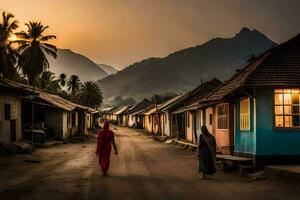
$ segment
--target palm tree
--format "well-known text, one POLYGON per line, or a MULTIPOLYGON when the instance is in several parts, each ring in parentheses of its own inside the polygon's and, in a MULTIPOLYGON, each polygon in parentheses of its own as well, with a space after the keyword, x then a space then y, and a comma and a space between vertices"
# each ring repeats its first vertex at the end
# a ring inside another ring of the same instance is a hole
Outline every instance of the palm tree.
POLYGON ((47 90, 53 93, 57 94, 61 91, 61 87, 59 83, 59 80, 57 80, 54 73, 50 71, 44 71, 39 78, 37 78, 35 83, 39 88, 47 90))
POLYGON ((3 77, 10 78, 15 74, 16 70, 15 66, 16 66, 18 54, 11 46, 12 42, 11 40, 10 42, 10 37, 12 36, 14 31, 18 28, 18 22, 17 20, 13 20, 14 16, 13 14, 3 12, 2 15, 2 22, 0 22, 0 73, 3 77))
POLYGON ((37 82, 38 82, 38 86, 42 89, 47 89, 47 88, 55 79, 55 74, 53 72, 49 71, 44 71, 39 78, 37 82))
POLYGON ((18 64, 23 73, 28 79, 30 84, 33 85, 32 96, 32 143, 34 143, 33 133, 34 127, 34 117, 35 85, 34 85, 36 77, 40 75, 44 71, 49 68, 49 63, 45 54, 45 53, 55 58, 58 57, 56 53, 57 49, 54 45, 47 43, 48 40, 54 39, 57 37, 54 35, 43 35, 44 31, 50 27, 41 24, 41 22, 30 22, 25 24, 27 27, 27 32, 22 32, 17 35, 22 40, 17 41, 20 45, 18 50, 21 54, 18 64))
POLYGON ((23 40, 19 40, 20 47, 18 49, 21 54, 21 58, 19 60, 19 66, 23 73, 28 79, 30 84, 33 85, 35 78, 41 74, 44 71, 49 68, 49 63, 45 54, 45 53, 55 58, 58 57, 56 53, 57 49, 54 45, 47 43, 48 40, 54 39, 57 37, 53 35, 48 35, 44 36, 43 34, 45 30, 50 28, 41 24, 41 22, 30 22, 25 24, 28 28, 27 32, 22 32, 17 35, 23 40))
POLYGON ((86 81, 88 82, 84 82, 82 86, 79 90, 76 96, 78 100, 78 103, 82 104, 86 106, 93 107, 100 106, 102 102, 103 96, 102 98, 102 93, 100 89, 97 84, 91 81, 86 81))
POLYGON ((76 75, 72 75, 69 79, 67 85, 69 92, 70 90, 72 94, 75 95, 75 93, 79 90, 81 82, 80 84, 80 80, 78 76, 76 75))
POLYGON ((66 74, 62 73, 59 75, 59 80, 58 78, 59 84, 63 87, 64 87, 66 83, 66 74))

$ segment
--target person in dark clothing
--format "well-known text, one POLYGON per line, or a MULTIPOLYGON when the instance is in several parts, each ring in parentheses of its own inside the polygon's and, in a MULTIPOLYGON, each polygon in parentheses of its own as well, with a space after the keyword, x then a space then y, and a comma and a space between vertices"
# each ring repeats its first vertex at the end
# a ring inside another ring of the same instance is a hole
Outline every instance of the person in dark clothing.
POLYGON ((216 141, 213 135, 209 133, 209 132, 206 126, 202 126, 201 128, 201 132, 198 145, 199 159, 199 173, 201 173, 201 178, 204 179, 206 174, 211 175, 213 175, 216 171, 214 163, 215 158, 216 154, 216 141))

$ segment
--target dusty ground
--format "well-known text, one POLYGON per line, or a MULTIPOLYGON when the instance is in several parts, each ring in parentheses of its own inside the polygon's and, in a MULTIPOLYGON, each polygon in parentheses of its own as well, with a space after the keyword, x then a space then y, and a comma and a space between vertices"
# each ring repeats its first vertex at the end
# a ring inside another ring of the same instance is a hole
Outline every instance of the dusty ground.
POLYGON ((83 144, 68 144, 39 150, 32 155, 17 155, 0 157, 0 199, 41 199, 45 200, 76 199, 141 199, 145 200, 172 199, 244 199, 254 200, 265 199, 294 199, 300 200, 299 184, 268 180, 255 182, 249 181, 235 173, 225 174, 221 171, 208 180, 200 180, 197 171, 197 161, 192 153, 173 146, 159 143, 132 129, 118 127, 116 131, 119 150, 119 155, 112 155, 112 160, 110 172, 110 177, 102 177, 95 155, 95 139, 83 144), (41 159, 41 163, 26 163, 24 159, 41 159))

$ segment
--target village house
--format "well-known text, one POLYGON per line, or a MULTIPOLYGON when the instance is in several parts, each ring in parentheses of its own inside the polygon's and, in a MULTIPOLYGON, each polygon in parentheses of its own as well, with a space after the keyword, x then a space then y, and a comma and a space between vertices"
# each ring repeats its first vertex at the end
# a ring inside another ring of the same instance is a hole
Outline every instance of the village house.
POLYGON ((145 117, 145 129, 150 133, 156 134, 163 135, 163 134, 167 128, 169 123, 169 118, 166 117, 162 112, 163 109, 170 105, 174 103, 181 98, 182 98, 183 95, 178 95, 156 106, 154 104, 153 108, 152 108, 148 110, 144 113, 145 117))
POLYGON ((103 122, 103 120, 109 120, 109 112, 115 108, 113 107, 110 107, 106 108, 102 108, 99 113, 100 120, 103 122))
POLYGON ((200 133, 203 118, 201 110, 197 110, 199 100, 206 96, 222 84, 218 79, 213 79, 210 81, 208 81, 198 86, 198 87, 182 96, 182 97, 173 103, 165 107, 162 111, 165 117, 164 118, 165 125, 163 130, 165 135, 172 137, 176 137, 181 140, 185 140, 191 142, 197 143, 197 139, 200 133))
POLYGON ((255 160, 256 165, 262 166, 272 163, 286 163, 289 161, 299 161, 300 155, 300 59, 300 34, 290 40, 268 51, 251 61, 247 66, 203 100, 201 104, 212 103, 215 105, 206 109, 206 114, 212 114, 212 133, 215 135, 219 149, 224 153, 230 153, 239 156, 253 157, 255 160))
MULTIPOLYGON (((35 92, 34 117, 34 134, 42 135, 42 139, 48 137, 55 138, 65 138, 86 133, 88 129, 94 125, 91 120, 96 110, 77 104, 76 104, 61 97, 36 88, 35 92)), ((4 110, 0 110, 0 112, 7 113, 7 120, 10 111, 11 120, 16 120, 16 134, 18 139, 22 138, 27 140, 31 140, 32 134, 32 87, 29 85, 16 82, 6 79, 1 79, 0 82, 2 88, 12 88, 15 90, 22 91, 23 95, 18 97, 18 101, 13 105, 11 104, 9 109, 8 103, 4 103, 4 110)), ((13 93, 5 91, 1 91, 1 96, 9 96, 11 99, 17 93, 13 93)), ((10 122, 12 127, 14 122, 10 122)), ((3 101, 8 102, 3 99, 3 101)))
POLYGON ((22 128, 21 111, 22 97, 26 95, 29 95, 30 93, 13 86, 11 86, 7 84, 0 79, 0 135, 0 143, 5 145, 22 139, 22 128))
POLYGON ((141 129, 145 129, 145 117, 144 113, 148 110, 146 109, 141 109, 143 110, 139 110, 133 113, 130 113, 131 122, 129 122, 133 125, 130 127, 141 129))
POLYGON ((129 110, 131 107, 131 105, 125 105, 127 106, 123 106, 118 110, 113 114, 115 114, 117 119, 117 123, 122 126, 126 126, 127 124, 127 115, 125 114, 127 110, 129 110))
POLYGON ((119 110, 123 108, 123 106, 118 106, 120 107, 116 107, 109 112, 109 121, 113 123, 118 123, 118 115, 117 114, 119 110))
POLYGON ((114 117, 114 114, 113 113, 118 109, 120 108, 118 107, 115 107, 111 108, 108 112, 107 110, 105 116, 107 120, 112 121, 113 121, 114 117))
POLYGON ((145 110, 147 107, 151 105, 151 103, 149 100, 145 99, 140 102, 134 105, 124 113, 127 117, 127 126, 130 127, 138 128, 142 128, 144 123, 143 122, 144 120, 141 114, 141 112, 145 110))

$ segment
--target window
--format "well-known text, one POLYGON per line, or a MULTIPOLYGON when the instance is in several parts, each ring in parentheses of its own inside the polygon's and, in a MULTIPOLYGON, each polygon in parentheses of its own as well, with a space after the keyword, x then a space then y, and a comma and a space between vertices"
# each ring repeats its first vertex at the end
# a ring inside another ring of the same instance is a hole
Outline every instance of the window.
POLYGON ((229 105, 227 104, 221 104, 217 106, 218 122, 218 129, 228 129, 228 124, 229 120, 228 116, 229 112, 229 105))
POLYGON ((5 120, 10 120, 11 118, 11 109, 10 104, 4 104, 4 108, 5 120))
POLYGON ((209 114, 209 125, 212 125, 213 121, 213 114, 209 114))
POLYGON ((244 99, 243 98, 240 102, 240 130, 250 130, 250 99, 248 98, 244 99))
POLYGON ((299 103, 299 89, 275 89, 274 92, 274 108, 275 118, 274 116, 275 122, 275 127, 284 127, 291 128, 293 127, 300 128, 300 124, 299 103))

